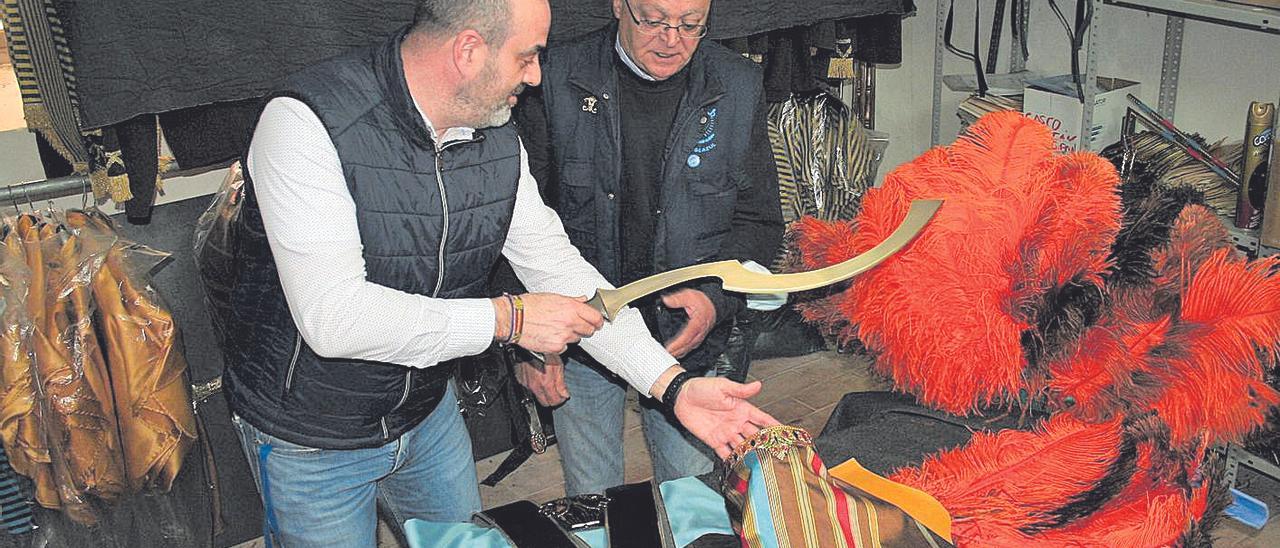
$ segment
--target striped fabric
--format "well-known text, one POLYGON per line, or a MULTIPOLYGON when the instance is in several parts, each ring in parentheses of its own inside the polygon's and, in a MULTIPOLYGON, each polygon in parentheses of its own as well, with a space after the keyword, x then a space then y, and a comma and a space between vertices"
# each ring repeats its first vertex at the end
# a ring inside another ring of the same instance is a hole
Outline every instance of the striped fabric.
POLYGON ((21 487, 16 473, 10 465, 4 450, 0 446, 0 523, 11 534, 21 534, 32 530, 32 509, 33 503, 21 487))
POLYGON ((873 134, 854 118, 849 109, 837 99, 825 94, 795 98, 769 105, 768 129, 778 176, 784 219, 788 223, 805 216, 812 216, 824 220, 850 220, 858 213, 863 194, 874 183, 885 142, 871 138, 873 134))
POLYGON ((746 442, 727 463, 722 491, 726 499, 732 524, 746 547, 898 548, 915 547, 940 548, 952 545, 934 534, 902 510, 855 488, 832 481, 825 466, 814 450, 809 434, 804 429, 784 425, 765 429, 746 442))
POLYGON ((81 140, 73 63, 60 18, 50 0, 3 0, 2 8, 11 60, 18 82, 26 121, 30 130, 40 132, 59 153, 70 162, 77 173, 85 173, 88 169, 88 154, 81 140))

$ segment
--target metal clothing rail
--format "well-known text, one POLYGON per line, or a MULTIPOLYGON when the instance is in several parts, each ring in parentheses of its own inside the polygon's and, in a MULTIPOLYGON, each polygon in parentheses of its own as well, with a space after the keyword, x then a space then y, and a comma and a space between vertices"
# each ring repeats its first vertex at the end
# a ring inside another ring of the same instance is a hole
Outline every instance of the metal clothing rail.
MULTIPOLYGON (((27 205, 38 206, 39 202, 78 195, 88 196, 88 201, 93 201, 92 188, 89 175, 69 175, 61 177, 12 184, 0 188, 0 207, 27 205)), ((190 176, 225 168, 234 163, 233 160, 210 165, 200 169, 182 169, 173 163, 161 168, 157 175, 163 179, 173 177, 190 176)))
POLYGON ((29 204, 34 206, 38 202, 76 195, 92 193, 89 175, 71 175, 62 177, 13 184, 0 189, 0 206, 29 204))

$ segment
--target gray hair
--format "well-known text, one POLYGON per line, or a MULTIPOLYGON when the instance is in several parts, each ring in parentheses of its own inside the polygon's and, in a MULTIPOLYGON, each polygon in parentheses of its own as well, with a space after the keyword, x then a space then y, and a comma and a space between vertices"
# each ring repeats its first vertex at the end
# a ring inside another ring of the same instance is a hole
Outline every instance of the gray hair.
POLYGON ((411 31, 424 33, 435 36, 456 34, 467 29, 474 29, 491 45, 500 45, 505 42, 510 29, 511 9, 510 0, 420 0, 417 7, 411 31))

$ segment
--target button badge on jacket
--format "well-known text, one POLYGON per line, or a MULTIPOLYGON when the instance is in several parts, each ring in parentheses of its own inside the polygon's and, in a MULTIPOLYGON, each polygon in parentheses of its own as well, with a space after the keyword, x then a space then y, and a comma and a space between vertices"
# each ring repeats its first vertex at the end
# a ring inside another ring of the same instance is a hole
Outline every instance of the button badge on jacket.
POLYGON ((716 148, 716 129, 717 109, 713 107, 707 110, 706 114, 700 118, 699 122, 702 126, 702 134, 694 148, 694 151, 688 157, 686 163, 690 168, 696 168, 700 166, 702 162, 702 156, 705 155, 716 148))
POLYGON ((598 114, 598 99, 593 96, 587 96, 582 99, 582 111, 594 114, 598 114))

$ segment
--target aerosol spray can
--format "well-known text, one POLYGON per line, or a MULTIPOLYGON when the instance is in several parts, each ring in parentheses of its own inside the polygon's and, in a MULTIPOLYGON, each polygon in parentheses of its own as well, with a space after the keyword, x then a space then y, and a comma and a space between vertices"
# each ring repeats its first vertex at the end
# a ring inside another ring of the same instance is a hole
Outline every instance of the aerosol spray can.
POLYGON ((1269 163, 1270 167, 1268 177, 1267 195, 1263 215, 1262 228, 1259 234, 1260 245, 1280 249, 1280 146, 1275 146, 1273 136, 1273 144, 1269 163))
POLYGON ((1240 228, 1251 229, 1260 228, 1266 192, 1268 164, 1270 148, 1273 140, 1275 107, 1273 103, 1252 102, 1248 112, 1245 135, 1243 165, 1234 226, 1240 228))

